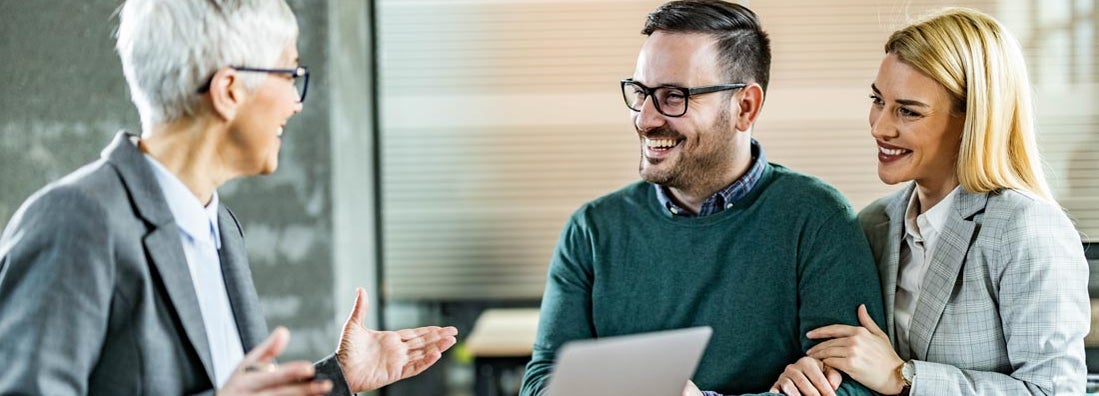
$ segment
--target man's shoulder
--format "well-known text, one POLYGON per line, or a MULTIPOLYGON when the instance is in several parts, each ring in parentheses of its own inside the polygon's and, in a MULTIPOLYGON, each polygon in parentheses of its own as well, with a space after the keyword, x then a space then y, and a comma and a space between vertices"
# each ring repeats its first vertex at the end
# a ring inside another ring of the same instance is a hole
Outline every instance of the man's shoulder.
POLYGON ((831 207, 838 208, 850 208, 849 202, 839 190, 825 181, 815 176, 799 172, 778 164, 771 163, 772 174, 763 194, 781 201, 783 206, 795 205, 815 210, 831 207))

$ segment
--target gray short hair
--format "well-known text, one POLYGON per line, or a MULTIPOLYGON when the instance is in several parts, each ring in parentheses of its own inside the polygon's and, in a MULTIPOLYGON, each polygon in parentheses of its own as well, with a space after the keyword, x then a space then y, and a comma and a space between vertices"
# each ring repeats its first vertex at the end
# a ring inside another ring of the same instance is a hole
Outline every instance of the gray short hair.
MULTIPOLYGON (((127 0, 120 10, 116 46, 133 101, 146 128, 176 120, 185 115, 193 115, 199 99, 198 90, 219 69, 227 66, 274 67, 283 52, 298 36, 297 22, 289 6, 282 0, 127 0)), ((246 73, 242 76, 246 87, 253 88, 259 84, 265 75, 246 73)))

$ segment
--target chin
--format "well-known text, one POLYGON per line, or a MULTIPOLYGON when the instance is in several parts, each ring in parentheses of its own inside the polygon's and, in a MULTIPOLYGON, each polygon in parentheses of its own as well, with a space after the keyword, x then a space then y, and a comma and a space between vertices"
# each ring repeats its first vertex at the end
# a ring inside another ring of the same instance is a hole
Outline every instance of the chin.
POLYGON ((906 182, 912 179, 899 176, 879 170, 878 175, 880 180, 884 183, 888 185, 894 185, 905 182, 906 182))
POLYGON ((279 164, 277 160, 275 160, 270 162, 263 164, 257 173, 257 175, 268 175, 274 173, 277 169, 279 164))

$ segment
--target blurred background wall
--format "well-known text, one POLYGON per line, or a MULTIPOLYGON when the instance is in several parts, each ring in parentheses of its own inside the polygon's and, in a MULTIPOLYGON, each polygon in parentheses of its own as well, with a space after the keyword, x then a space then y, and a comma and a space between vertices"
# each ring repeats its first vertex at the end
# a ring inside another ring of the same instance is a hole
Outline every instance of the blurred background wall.
MULTIPOLYGON (((252 268, 270 325, 285 324, 293 331, 288 358, 318 358, 331 352, 357 285, 369 288, 376 317, 370 323, 392 328, 434 324, 456 324, 465 338, 486 307, 537 307, 550 254, 564 220, 578 205, 636 180, 637 144, 617 83, 632 74, 644 18, 661 0, 289 0, 299 20, 301 60, 313 73, 306 109, 288 124, 279 171, 274 175, 231 182, 218 191, 244 224, 252 268)), ((1099 13, 1093 0, 836 0, 742 1, 758 13, 771 36, 774 59, 766 106, 754 131, 772 161, 822 177, 843 191, 857 209, 899 187, 882 185, 876 177, 874 145, 867 128, 868 95, 888 34, 911 18, 943 5, 972 6, 1003 20, 1024 46, 1038 103, 1041 146, 1056 197, 1075 220, 1085 239, 1099 240, 1099 13)), ((117 129, 140 130, 112 45, 118 0, 0 1, 0 49, 5 57, 0 107, 0 226, 32 191, 95 158, 117 129)), ((429 373, 386 390, 389 395, 470 395, 476 373, 463 342, 429 373)), ((518 371, 500 375, 502 395, 517 383, 518 371)))

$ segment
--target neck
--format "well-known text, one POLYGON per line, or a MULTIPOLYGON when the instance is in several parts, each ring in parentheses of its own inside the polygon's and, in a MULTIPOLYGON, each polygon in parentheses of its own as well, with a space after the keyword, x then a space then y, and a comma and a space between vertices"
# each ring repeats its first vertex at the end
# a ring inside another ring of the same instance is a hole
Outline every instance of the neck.
POLYGON ((222 161, 217 150, 219 137, 223 134, 218 129, 223 127, 201 119, 188 118, 157 126, 143 131, 139 145, 140 149, 154 158, 181 181, 204 206, 211 201, 213 193, 219 186, 236 177, 222 161))
POLYGON ((735 156, 733 161, 720 173, 720 177, 706 178, 699 178, 694 185, 683 187, 668 187, 672 197, 677 203, 696 214, 700 211, 704 201, 742 177, 751 166, 752 160, 749 143, 745 152, 735 156))
POLYGON ((924 213, 932 208, 940 202, 954 189, 959 185, 956 175, 951 174, 950 177, 939 180, 916 180, 916 192, 920 205, 920 214, 924 213))

